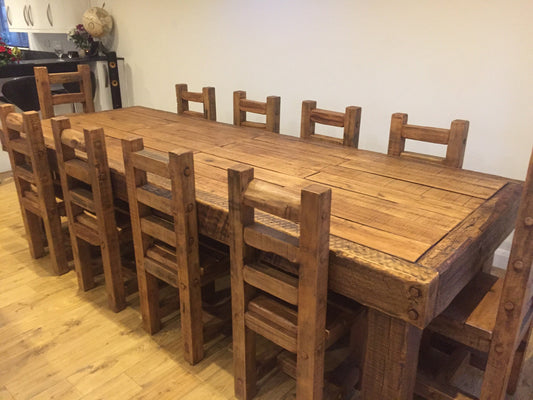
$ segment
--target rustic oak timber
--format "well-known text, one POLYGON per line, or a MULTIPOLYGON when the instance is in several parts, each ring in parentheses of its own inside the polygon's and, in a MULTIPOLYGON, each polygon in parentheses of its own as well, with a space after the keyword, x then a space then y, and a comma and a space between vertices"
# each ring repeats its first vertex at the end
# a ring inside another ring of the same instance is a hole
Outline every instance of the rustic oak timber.
MULTIPOLYGON (((14 400, 50 398, 81 400, 101 398, 111 400, 164 398, 186 400, 234 400, 232 367, 233 359, 231 337, 220 335, 209 343, 204 359, 193 367, 183 359, 179 316, 173 316, 166 322, 162 331, 153 337, 143 333, 137 295, 128 296, 128 307, 119 313, 113 313, 107 305, 105 288, 102 284, 87 292, 77 293, 77 279, 74 271, 58 276, 53 274, 50 256, 32 260, 29 252, 14 181, 10 174, 0 174, 0 206, 1 224, 0 235, 2 266, 0 270, 0 308, 1 312, 0 345, 0 398, 14 400)), ((259 386, 257 400, 286 400, 294 397, 296 381, 280 371, 265 378, 259 386)), ((514 400, 533 399, 533 346, 526 348, 524 366, 514 400)), ((463 390, 478 390, 481 384, 477 370, 466 364, 470 376, 461 376, 463 390)), ((350 400, 361 400, 360 393, 356 393, 350 400)))
POLYGON ((2 123, 2 129, 3 141, 8 151, 29 246, 30 252, 33 258, 39 258, 45 255, 44 249, 47 245, 52 261, 53 269, 56 274, 63 274, 69 271, 67 255, 64 237, 61 226, 60 212, 48 157, 41 128, 41 122, 37 112, 27 112, 20 114, 15 113, 14 106, 8 104, 0 105, 0 116, 2 123))
MULTIPOLYGON (((533 292, 531 288, 533 279, 533 152, 532 152, 517 217, 509 261, 504 278, 499 278, 480 271, 455 298, 446 310, 432 321, 428 327, 430 331, 438 333, 467 346, 488 354, 480 399, 485 400, 503 400, 507 392, 512 395, 516 389, 517 377, 521 369, 524 351, 530 336, 531 327, 533 322, 533 292)), ((427 380, 417 383, 417 393, 424 396, 435 383, 427 380)), ((493 249, 488 249, 488 255, 492 254, 493 249)))
POLYGON ((213 121, 216 121, 216 108, 215 87, 206 87, 202 88, 202 92, 189 92, 187 84, 175 84, 177 107, 177 113, 180 115, 186 115, 203 118, 213 121), (203 113, 197 112, 189 109, 189 101, 194 102, 201 103, 203 107, 203 113))
POLYGON ((202 286, 213 284, 216 279, 229 274, 229 257, 222 249, 212 248, 200 240, 198 233, 198 221, 195 197, 195 180, 193 152, 184 150, 173 150, 166 153, 158 153, 145 149, 142 138, 124 138, 122 143, 136 256, 139 293, 144 329, 152 335, 160 331, 162 314, 160 309, 158 280, 162 280, 172 286, 179 289, 179 295, 184 354, 185 360, 192 364, 199 362, 204 356, 204 332, 208 327, 203 321, 202 298, 202 286), (159 177, 159 184, 165 179, 169 190, 157 183, 159 177))
POLYGON ((109 307, 116 312, 121 311, 126 305, 126 296, 121 253, 121 244, 125 247, 122 252, 126 252, 126 246, 132 242, 130 221, 127 211, 115 207, 107 156, 104 132, 102 128, 85 128, 83 132, 71 129, 70 120, 65 117, 52 118, 52 123, 58 166, 69 225, 75 268, 80 289, 84 291, 91 289, 95 286, 93 271, 94 258, 91 254, 90 245, 99 247, 102 261, 109 307))
POLYGON ((54 117, 54 105, 74 103, 82 103, 84 113, 90 113, 95 111, 92 94, 92 89, 90 73, 90 67, 86 64, 81 64, 77 66, 77 72, 49 73, 46 67, 34 67, 34 71, 40 107, 41 115, 43 119, 54 117), (51 85, 67 83, 74 83, 78 83, 80 88, 80 93, 68 93, 52 94, 51 85))
POLYGON ((326 332, 349 331, 351 326, 349 317, 341 318, 332 317, 327 326, 326 317, 331 189, 315 184, 302 188, 300 198, 294 192, 254 178, 253 168, 246 166, 236 166, 228 170, 229 209, 230 229, 233 233, 230 244, 232 260, 231 273, 235 394, 238 399, 251 399, 255 396, 257 375, 256 368, 255 341, 256 333, 263 336, 292 353, 296 353, 296 363, 293 374, 296 378, 296 399, 322 399, 324 386, 324 359, 326 347, 342 336, 340 332, 330 341, 326 332), (255 210, 261 210, 300 225, 300 235, 298 240, 273 228, 255 224, 255 210), (261 252, 272 253, 299 265, 296 271, 280 268, 280 263, 270 264, 261 259, 261 252))
POLYGON ((233 120, 234 125, 252 127, 266 130, 275 133, 279 133, 280 127, 280 110, 281 98, 278 96, 268 96, 266 102, 262 102, 246 99, 246 91, 235 91, 233 94, 233 109, 234 115, 233 120), (258 122, 248 121, 246 117, 247 112, 265 115, 266 119, 264 123, 258 122))
POLYGON ((317 101, 306 100, 302 102, 301 124, 300 137, 303 138, 341 144, 350 147, 358 148, 361 117, 361 107, 351 106, 346 107, 345 113, 336 112, 317 108, 317 101), (315 133, 315 126, 317 123, 332 126, 343 127, 343 138, 341 139, 315 133))
MULTIPOLYGON (((94 125, 104 127, 106 134, 106 146, 115 196, 127 201, 121 139, 134 135, 143 138, 145 149, 164 153, 173 148, 183 147, 194 152, 195 166, 196 200, 199 233, 229 245, 227 169, 237 164, 253 166, 255 177, 284 188, 292 187, 299 190, 313 182, 332 188, 329 270, 328 283, 329 289, 365 305, 390 318, 397 327, 401 321, 423 330, 432 319, 446 308, 454 297, 471 280, 472 274, 462 274, 463 260, 479 258, 479 247, 495 248, 500 239, 511 232, 518 208, 521 183, 513 180, 435 164, 424 163, 324 142, 309 141, 296 137, 182 116, 172 113, 140 107, 71 116, 72 128, 94 125)), ((257 211, 256 219, 260 224, 271 225, 294 237, 298 235, 296 225, 257 211)), ((395 348, 413 348, 405 343, 414 337, 410 329, 397 329, 401 344, 395 348)), ((46 146, 54 148, 49 120, 42 122, 46 146)), ((400 384, 391 372, 386 381, 391 390, 400 384)), ((390 350, 388 360, 392 363, 396 362, 399 352, 390 350)), ((363 375, 363 386, 375 387, 368 375, 363 375)), ((404 367, 416 371, 416 362, 404 367)))
POLYGON ((404 113, 396 113, 392 115, 389 140, 388 154, 392 156, 402 156, 417 159, 428 162, 439 163, 452 167, 458 168, 462 168, 466 146, 469 125, 469 121, 463 120, 456 120, 452 121, 450 129, 446 129, 429 127, 407 124, 408 119, 408 115, 404 113), (446 156, 442 157, 405 151, 405 145, 406 139, 414 140, 446 145, 446 156))
POLYGON ((368 332, 366 342, 366 354, 363 369, 363 380, 362 395, 364 399, 407 399, 412 397, 417 372, 408 365, 416 365, 422 330, 404 321, 390 317, 372 309, 368 309, 368 332))

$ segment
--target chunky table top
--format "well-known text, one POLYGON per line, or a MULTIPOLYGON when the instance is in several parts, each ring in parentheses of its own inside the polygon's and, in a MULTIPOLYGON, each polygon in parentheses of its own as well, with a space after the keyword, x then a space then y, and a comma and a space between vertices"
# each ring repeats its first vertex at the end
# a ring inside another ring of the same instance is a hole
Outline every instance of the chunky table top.
MULTIPOLYGON (((330 288, 368 306, 420 328, 425 327, 435 315, 441 312, 481 267, 483 256, 495 250, 513 228, 521 187, 520 183, 512 180, 465 170, 460 170, 391 157, 383 154, 322 143, 307 142, 295 137, 276 134, 183 116, 142 107, 71 116, 73 128, 103 127, 108 138, 106 143, 116 196, 126 198, 120 138, 134 136, 143 136, 145 147, 165 152, 177 148, 186 148, 194 151, 196 181, 200 231, 220 241, 228 243, 227 208, 227 168, 239 163, 254 166, 256 177, 279 185, 300 188, 314 182, 332 187, 332 207, 330 251, 330 288)), ((48 145, 53 148, 50 121, 44 120, 43 129, 48 145)), ((289 232, 294 228, 287 226, 289 232)))

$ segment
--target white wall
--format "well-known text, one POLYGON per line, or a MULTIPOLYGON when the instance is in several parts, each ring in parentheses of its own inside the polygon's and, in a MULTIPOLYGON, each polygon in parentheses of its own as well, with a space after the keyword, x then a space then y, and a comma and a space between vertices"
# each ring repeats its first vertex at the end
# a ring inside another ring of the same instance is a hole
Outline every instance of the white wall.
POLYGON ((341 110, 348 104, 363 106, 360 147, 386 153, 390 117, 393 112, 408 112, 412 123, 446 127, 455 118, 469 119, 470 129, 464 167, 515 178, 523 178, 533 143, 532 115, 533 91, 533 2, 529 0, 506 1, 502 0, 403 0, 335 0, 326 2, 321 0, 203 0, 152 0, 107 0, 106 7, 115 19, 114 45, 129 65, 133 103, 168 110, 175 110, 174 83, 187 82, 193 90, 206 85, 216 86, 218 120, 232 122, 232 90, 247 89, 248 97, 259 99, 272 94, 282 96, 282 133, 298 134, 301 103, 302 99, 317 99, 319 107, 341 110))
MULTIPOLYGON (((390 118, 392 112, 408 112, 412 123, 446 127, 455 118, 469 119, 470 129, 464 167, 514 178, 523 179, 533 143, 533 129, 530 125, 533 118, 533 5, 532 0, 335 0, 329 1, 315 0, 107 0, 105 8, 114 16, 115 28, 108 47, 116 49, 119 56, 125 57, 127 68, 126 78, 131 94, 128 103, 175 111, 174 83, 187 82, 193 91, 207 85, 216 86, 218 120, 232 122, 232 91, 239 89, 247 90, 249 98, 261 99, 268 95, 280 95, 282 99, 281 131, 298 136, 301 100, 316 99, 320 107, 339 110, 350 104, 363 107, 360 147, 386 153, 390 118)), ((45 49, 52 37, 33 38, 33 46, 45 49)), ((507 243, 500 251, 504 257, 498 265, 505 265, 507 243)), ((92 0, 93 5, 101 5, 102 1, 92 0)))

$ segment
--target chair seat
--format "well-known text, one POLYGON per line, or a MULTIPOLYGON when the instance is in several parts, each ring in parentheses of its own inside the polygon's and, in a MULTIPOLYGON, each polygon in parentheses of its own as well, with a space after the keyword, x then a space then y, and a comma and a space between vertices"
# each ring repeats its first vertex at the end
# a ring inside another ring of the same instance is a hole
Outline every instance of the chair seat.
POLYGON ((488 352, 498 310, 503 284, 503 280, 489 274, 481 272, 460 292, 446 310, 429 325, 430 330, 444 335, 463 344, 481 351, 488 352))

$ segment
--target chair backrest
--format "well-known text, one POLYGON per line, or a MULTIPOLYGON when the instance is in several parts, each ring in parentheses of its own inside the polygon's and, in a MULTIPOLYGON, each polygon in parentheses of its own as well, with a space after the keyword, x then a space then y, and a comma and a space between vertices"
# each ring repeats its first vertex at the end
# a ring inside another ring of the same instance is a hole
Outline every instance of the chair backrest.
POLYGON ((15 113, 14 105, 8 104, 0 105, 0 112, 4 142, 7 147, 16 186, 20 201, 25 205, 35 204, 35 207, 56 207, 55 196, 51 171, 44 140, 41 124, 38 113, 34 111, 25 112, 21 114, 15 113))
MULTIPOLYGON (((298 367, 297 388, 297 398, 314 398, 308 394, 322 391, 328 274, 331 189, 316 185, 311 185, 301 190, 300 196, 289 190, 254 178, 253 168, 240 165, 228 169, 229 211, 231 238, 231 266, 234 337, 242 323, 239 318, 251 309, 247 304, 254 304, 254 312, 258 313, 262 307, 269 308, 275 314, 275 308, 280 314, 279 319, 284 319, 291 311, 286 309, 285 302, 297 306, 296 336, 292 337, 281 331, 267 337, 286 349, 297 353, 297 363, 304 367, 298 367), (257 262, 258 250, 275 254, 297 265, 297 275, 278 269, 278 265, 265 266, 257 262), (281 218, 281 225, 290 221, 299 225, 299 237, 290 234, 279 227, 258 223, 254 214, 256 209, 281 218), (281 300, 278 306, 270 307, 256 303, 251 298, 251 290, 246 285, 257 288, 281 300), (302 357, 307 361, 299 364, 302 357)), ((268 335, 268 330, 252 328, 263 335, 268 335)), ((240 350, 234 347, 234 357, 241 358, 240 350)), ((236 394, 243 390, 236 381, 236 394)))
POLYGON ((346 107, 345 112, 343 113, 316 108, 316 101, 306 100, 302 102, 301 127, 300 138, 313 139, 340 144, 345 146, 358 148, 361 115, 361 107, 351 106, 346 107), (314 133, 316 123, 344 128, 343 138, 341 139, 314 133))
POLYGON ((456 120, 452 121, 450 129, 427 127, 407 124, 408 115, 403 113, 396 113, 392 115, 388 151, 388 155, 395 156, 403 156, 445 165, 457 168, 462 168, 469 126, 469 122, 465 120, 456 120), (405 151, 405 143, 406 139, 421 141, 445 145, 448 145, 445 158, 435 156, 405 151))
POLYGON ((91 236, 91 243, 99 243, 103 240, 112 242, 118 249, 118 235, 115 218, 115 211, 110 172, 108 164, 104 132, 102 128, 87 128, 81 132, 71 128, 70 120, 64 116, 51 119, 58 165, 69 223, 75 228, 73 232, 91 236), (95 216, 96 220, 90 217, 87 212, 95 216), (78 223, 78 219, 83 219, 82 223, 78 223), (86 229, 92 225, 94 229, 86 229))
MULTIPOLYGON (((492 378, 491 374, 503 374, 506 370, 508 375, 513 363, 513 358, 516 348, 532 324, 533 316, 533 273, 532 269, 533 259, 533 152, 532 152, 520 202, 511 251, 503 285, 501 297, 490 347, 488 362, 492 367, 486 371, 484 379, 490 382, 492 378)), ((497 393, 494 398, 503 398, 506 385, 503 385, 501 394, 497 393)), ((482 393, 481 398, 487 398, 488 393, 482 393)))
POLYGON ((71 129, 70 120, 65 117, 58 117, 51 120, 59 171, 68 221, 75 266, 80 288, 86 291, 94 286, 92 259, 89 249, 89 245, 100 247, 109 306, 115 311, 119 311, 126 306, 123 280, 119 233, 117 226, 115 202, 113 195, 110 170, 108 163, 104 132, 102 128, 86 128, 83 132, 71 129))
POLYGON ((48 73, 47 67, 34 67, 34 72, 42 118, 47 119, 55 116, 54 109, 54 105, 76 103, 81 103, 85 113, 95 112, 92 94, 93 92, 91 82, 91 72, 89 66, 85 64, 79 64, 76 72, 54 73, 48 73), (68 93, 52 94, 52 85, 57 84, 73 83, 74 82, 78 83, 80 89, 79 93, 68 93))
POLYGON ((17 114, 13 105, 9 104, 0 105, 0 116, 2 123, 2 130, 3 142, 8 151, 17 192, 30 245, 30 250, 34 258, 40 257, 43 253, 42 240, 37 238, 41 231, 40 222, 36 223, 34 219, 29 217, 24 210, 29 211, 43 220, 53 266, 56 273, 64 273, 68 271, 67 258, 61 229, 55 188, 39 116, 38 112, 32 111, 17 114))
POLYGON ((234 121, 234 125, 241 126, 245 126, 263 129, 275 133, 279 133, 280 125, 280 104, 281 100, 279 96, 268 96, 266 102, 253 101, 246 98, 246 91, 235 91, 233 99, 234 121), (247 121, 246 116, 247 112, 255 113, 265 115, 266 119, 265 123, 247 121))
POLYGON ((216 121, 216 112, 215 87, 206 87, 202 88, 202 92, 189 92, 187 84, 176 84, 175 87, 176 91, 177 109, 177 113, 180 115, 188 115, 207 119, 208 120, 216 121), (189 110, 189 101, 201 103, 203 104, 203 113, 189 110))
POLYGON ((197 215, 196 210, 193 156, 191 151, 174 150, 165 155, 144 149, 142 138, 122 139, 124 158, 136 259, 138 263, 142 263, 151 274, 178 288, 178 273, 176 265, 199 265, 197 215))

